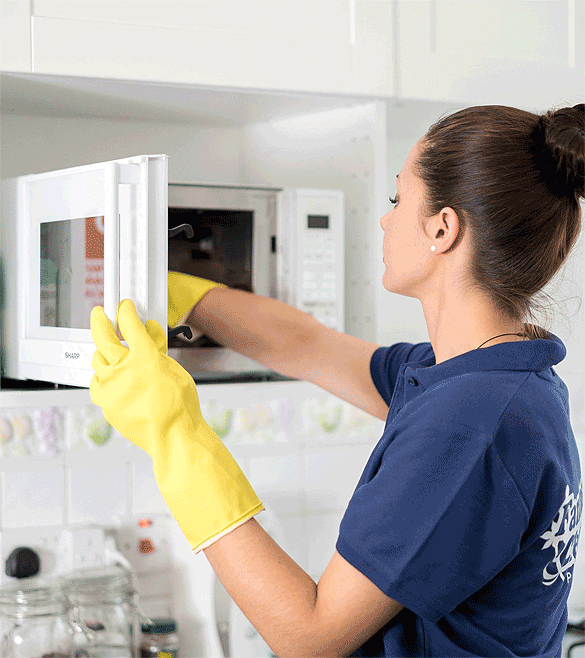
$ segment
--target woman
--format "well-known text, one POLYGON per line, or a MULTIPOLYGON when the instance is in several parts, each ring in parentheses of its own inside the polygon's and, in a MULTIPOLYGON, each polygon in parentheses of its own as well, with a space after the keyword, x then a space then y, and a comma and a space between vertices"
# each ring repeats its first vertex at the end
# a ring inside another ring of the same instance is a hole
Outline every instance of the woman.
POLYGON ((130 300, 120 304, 117 321, 130 349, 121 345, 100 306, 92 311, 92 331, 97 347, 90 395, 120 432, 152 455, 157 482, 171 510, 195 551, 203 551, 225 588, 278 656, 560 656, 583 500, 579 458, 570 424, 567 388, 552 368, 567 354, 561 339, 524 320, 532 316, 531 299, 561 267, 578 237, 581 224, 579 197, 584 196, 584 104, 539 115, 511 108, 491 106, 469 108, 438 121, 412 149, 398 177, 394 208, 382 218, 385 289, 421 300, 431 343, 400 343, 386 348, 328 329, 309 316, 282 303, 184 275, 169 274, 169 326, 186 321, 196 329, 286 375, 311 381, 386 421, 385 429, 367 464, 342 521, 335 553, 317 585, 263 530, 253 517, 264 508, 229 452, 201 417, 194 382, 177 363, 165 355, 166 333, 156 322, 140 323, 130 300))

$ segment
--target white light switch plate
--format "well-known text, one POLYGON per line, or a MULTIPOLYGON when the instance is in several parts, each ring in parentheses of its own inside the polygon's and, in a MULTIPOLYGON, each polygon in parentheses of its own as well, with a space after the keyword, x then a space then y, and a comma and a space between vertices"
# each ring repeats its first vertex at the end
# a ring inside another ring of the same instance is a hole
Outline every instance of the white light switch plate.
POLYGON ((169 523, 177 523, 167 515, 159 514, 145 514, 132 518, 131 524, 114 528, 111 532, 115 538, 117 548, 130 563, 137 573, 142 573, 169 567, 171 562, 171 556, 169 544, 170 538, 170 532, 169 523), (150 542, 154 550, 148 553, 144 553, 140 551, 141 542, 150 542), (141 518, 148 518, 151 522, 150 527, 140 528, 139 523, 141 518))

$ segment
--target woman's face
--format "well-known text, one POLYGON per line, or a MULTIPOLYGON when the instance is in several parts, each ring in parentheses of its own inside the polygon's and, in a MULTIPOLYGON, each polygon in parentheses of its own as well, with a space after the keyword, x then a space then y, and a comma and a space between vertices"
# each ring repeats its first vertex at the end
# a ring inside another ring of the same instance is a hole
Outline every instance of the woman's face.
POLYGON ((384 232, 383 245, 383 259, 385 270, 382 280, 384 286, 387 290, 408 296, 419 296, 415 293, 431 272, 432 266, 430 258, 434 254, 429 250, 432 242, 424 233, 420 223, 421 219, 420 208, 424 198, 423 182, 413 173, 413 166, 418 155, 421 142, 419 141, 411 150, 405 164, 397 178, 397 192, 395 197, 399 202, 379 221, 384 232))

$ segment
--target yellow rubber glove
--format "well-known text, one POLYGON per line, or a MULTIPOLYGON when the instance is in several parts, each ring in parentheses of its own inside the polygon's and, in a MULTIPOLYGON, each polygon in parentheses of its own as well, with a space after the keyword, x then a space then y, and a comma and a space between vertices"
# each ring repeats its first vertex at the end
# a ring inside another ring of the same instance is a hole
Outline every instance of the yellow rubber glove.
POLYGON ((179 324, 186 324, 186 316, 208 291, 217 287, 225 288, 225 285, 194 276, 186 274, 168 271, 168 314, 167 323, 169 327, 174 328, 179 324))
POLYGON ((192 377, 174 360, 166 355, 166 333, 156 321, 148 320, 145 325, 139 320, 132 300, 123 300, 118 307, 117 321, 121 333, 129 347, 122 346, 101 306, 93 307, 90 318, 92 336, 97 348, 92 363, 95 373, 90 386, 90 393, 93 403, 101 407, 107 421, 124 436, 143 449, 152 457, 156 481, 167 504, 193 549, 198 552, 246 521, 264 508, 242 471, 222 442, 202 417, 196 387, 192 377))

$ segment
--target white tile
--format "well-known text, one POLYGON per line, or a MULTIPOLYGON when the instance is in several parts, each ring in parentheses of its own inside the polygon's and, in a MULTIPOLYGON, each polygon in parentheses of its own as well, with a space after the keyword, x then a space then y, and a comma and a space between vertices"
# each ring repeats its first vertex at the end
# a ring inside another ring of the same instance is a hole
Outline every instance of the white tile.
POLYGON ((251 476, 250 459, 239 455, 232 455, 248 480, 251 482, 252 477, 251 476))
POLYGON ((64 472, 62 468, 55 469, 14 472, 5 472, 1 473, 2 481, 2 528, 13 528, 34 526, 61 525, 64 521, 64 472))
POLYGON ((283 530, 283 538, 282 542, 278 542, 282 549, 302 568, 307 570, 307 546, 304 519, 299 515, 288 517, 280 517, 279 520, 283 530))
POLYGON ((273 513, 279 518, 285 516, 293 515, 302 513, 304 509, 302 489, 296 488, 268 488, 254 487, 255 491, 265 507, 273 513))
POLYGON ((302 433, 312 445, 322 444, 326 445, 345 444, 365 444, 374 446, 383 432, 385 422, 332 395, 321 394, 305 400, 299 405, 302 425, 302 433))
POLYGON ((147 617, 168 617, 175 618, 172 598, 171 596, 149 597, 140 597, 140 605, 143 612, 147 617))
POLYGON ((306 508, 308 512, 312 511, 345 509, 354 491, 371 451, 370 446, 361 446, 359 447, 346 447, 343 452, 337 451, 314 453, 307 453, 305 457, 306 463, 305 485, 306 495, 306 508))
POLYGON ((44 407, 0 408, 0 459, 12 457, 25 457, 46 460, 58 459, 64 448, 63 414, 60 408, 45 406, 44 407))
POLYGON ((171 574, 168 570, 162 570, 154 571, 155 570, 144 573, 137 574, 138 588, 141 597, 145 596, 154 597, 170 596, 172 594, 173 586, 171 574))
POLYGON ((126 514, 126 463, 114 466, 95 468, 78 468, 70 470, 70 515, 69 522, 73 524, 82 523, 92 523, 117 524, 126 514))
POLYGON ((335 548, 339 533, 339 526, 344 512, 333 512, 326 514, 321 514, 307 515, 306 524, 307 532, 305 536, 307 544, 307 571, 312 578, 317 582, 334 554, 335 548))
POLYGON ((146 514, 158 512, 168 512, 168 507, 157 485, 153 469, 152 461, 147 455, 145 459, 134 458, 132 462, 131 467, 133 474, 133 514, 146 514))
POLYGON ((585 373, 568 371, 561 375, 561 377, 565 383, 569 392, 569 401, 570 415, 572 427, 575 434, 585 432, 585 373))
POLYGON ((303 509, 302 501, 303 497, 302 476, 303 461, 296 452, 294 454, 284 455, 273 455, 262 457, 250 457, 247 461, 246 469, 249 473, 248 479, 265 507, 279 517, 283 515, 299 514, 303 509))
POLYGON ((583 636, 567 632, 563 639, 562 646, 562 658, 567 658, 569 649, 574 645, 576 645, 571 651, 571 658, 585 658, 585 645, 577 644, 583 641, 583 636))
POLYGON ((259 457, 250 458, 249 465, 251 475, 250 482, 253 487, 277 487, 296 488, 298 485, 298 458, 296 454, 291 455, 259 457))
POLYGON ((67 446, 70 453, 74 455, 79 453, 84 454, 91 452, 95 454, 115 448, 127 448, 132 444, 123 437, 106 421, 100 408, 92 404, 87 404, 82 406, 72 406, 64 409, 64 415, 67 439, 67 446))

